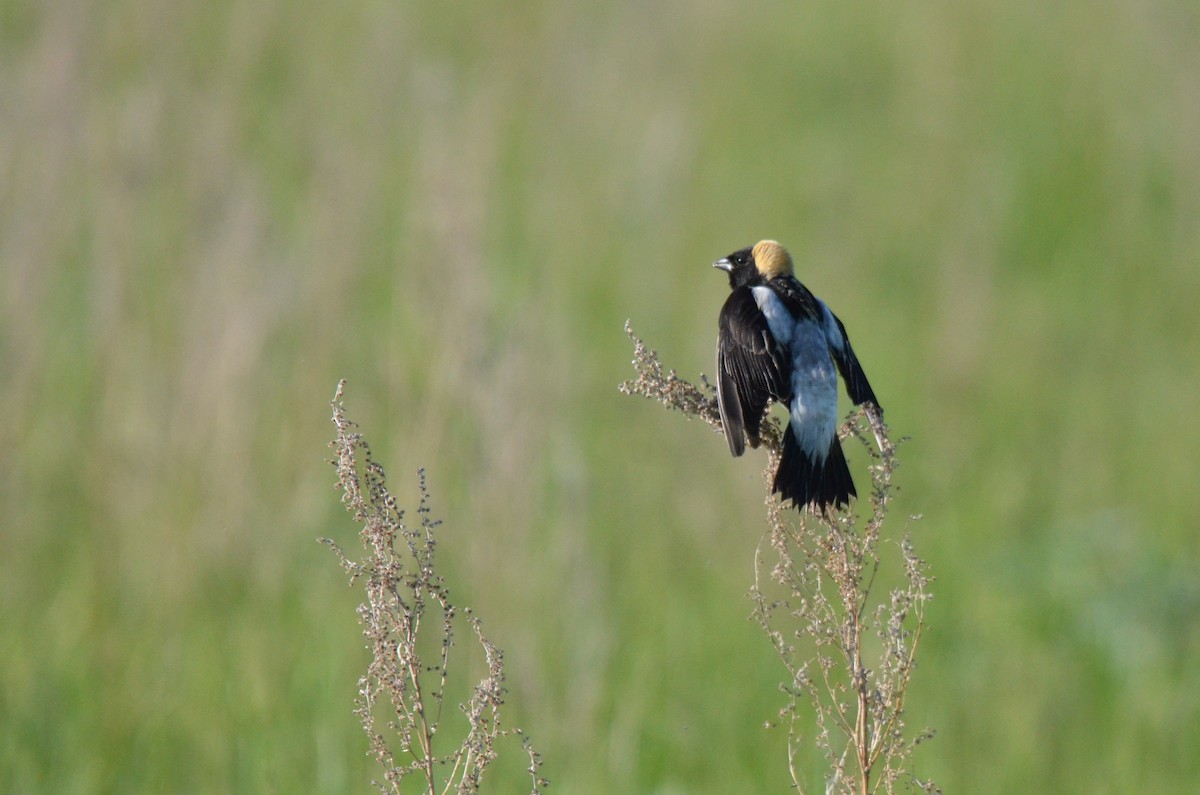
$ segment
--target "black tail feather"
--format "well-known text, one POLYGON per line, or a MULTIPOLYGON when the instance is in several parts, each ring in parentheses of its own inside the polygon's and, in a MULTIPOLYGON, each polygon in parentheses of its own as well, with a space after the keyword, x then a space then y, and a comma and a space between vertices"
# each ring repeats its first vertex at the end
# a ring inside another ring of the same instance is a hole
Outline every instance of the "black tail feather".
POLYGON ((790 427, 785 430, 783 451, 773 486, 773 492, 779 493, 784 501, 791 500, 796 509, 811 505, 819 511, 832 504, 836 507, 848 505, 851 497, 857 495, 839 440, 835 434, 825 460, 814 460, 801 450, 790 427))

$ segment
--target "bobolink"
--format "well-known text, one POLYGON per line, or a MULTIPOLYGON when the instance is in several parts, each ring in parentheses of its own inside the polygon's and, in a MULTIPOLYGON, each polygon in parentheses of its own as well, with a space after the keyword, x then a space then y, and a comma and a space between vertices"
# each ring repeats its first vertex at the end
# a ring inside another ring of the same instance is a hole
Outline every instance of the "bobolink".
POLYGON ((747 437, 752 447, 758 447, 761 421, 770 400, 787 404, 791 418, 784 435, 782 458, 773 483, 773 491, 798 508, 811 505, 817 511, 848 504, 856 492, 837 434, 837 380, 833 366, 840 372, 852 402, 879 404, 852 349, 842 322, 794 276, 791 256, 777 241, 765 240, 716 261, 712 266, 727 271, 732 291, 720 313, 717 352, 718 403, 730 451, 735 457, 743 454, 747 437))

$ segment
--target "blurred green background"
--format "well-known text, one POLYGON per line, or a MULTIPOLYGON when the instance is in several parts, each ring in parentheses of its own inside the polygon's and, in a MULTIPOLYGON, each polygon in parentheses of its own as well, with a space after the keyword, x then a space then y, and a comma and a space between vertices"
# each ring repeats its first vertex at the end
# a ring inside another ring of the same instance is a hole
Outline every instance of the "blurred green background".
MULTIPOLYGON (((708 263, 736 248, 773 236, 793 250, 801 278, 841 315, 903 448, 897 516, 924 514, 908 526, 937 579, 908 716, 940 733, 915 756, 915 770, 953 792, 1191 792, 1200 773, 1200 490, 1195 486, 1200 327, 1200 7, 1190 0, 890 2, 229 2, 0 3, 0 370, 4 376, 0 505, 0 790, 7 792, 366 792, 377 771, 351 707, 366 657, 345 576, 316 536, 357 544, 333 486, 328 403, 337 380, 403 502, 415 508, 415 468, 428 466, 446 576, 507 656, 510 724, 526 727, 544 755, 553 793, 788 792, 784 732, 763 728, 780 704, 781 665, 747 615, 761 520, 761 452, 736 461, 707 428, 615 390, 632 373, 625 319, 685 378, 711 371, 717 313, 728 286, 708 263)), ((511 747, 491 791, 524 792, 519 748, 511 747)))

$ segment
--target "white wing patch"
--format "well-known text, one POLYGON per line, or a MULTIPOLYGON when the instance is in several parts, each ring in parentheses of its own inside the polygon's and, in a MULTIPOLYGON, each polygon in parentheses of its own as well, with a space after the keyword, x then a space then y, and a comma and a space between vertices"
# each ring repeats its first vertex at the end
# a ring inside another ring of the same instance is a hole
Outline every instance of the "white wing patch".
POLYGON ((768 322, 768 326, 776 341, 786 349, 790 347, 795 321, 786 308, 773 291, 767 287, 761 286, 751 287, 752 294, 760 310, 768 322))
POLYGON ((820 299, 816 299, 823 313, 824 325, 824 331, 830 347, 835 348, 840 354, 844 349, 844 341, 843 336, 832 313, 824 303, 820 299))

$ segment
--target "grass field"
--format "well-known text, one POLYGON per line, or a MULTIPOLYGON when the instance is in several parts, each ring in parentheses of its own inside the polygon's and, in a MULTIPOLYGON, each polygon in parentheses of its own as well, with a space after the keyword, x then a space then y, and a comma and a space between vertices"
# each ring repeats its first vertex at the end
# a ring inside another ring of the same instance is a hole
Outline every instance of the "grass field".
MULTIPOLYGON (((318 535, 356 543, 333 486, 328 402, 338 381, 400 497, 416 506, 415 468, 428 467, 446 577, 507 654, 510 720, 534 737, 555 793, 788 792, 784 735, 762 728, 781 704, 779 663, 749 615, 754 552, 763 533, 759 455, 736 460, 706 427, 616 392, 631 370, 625 320, 686 378, 709 372, 725 281, 708 263, 763 236, 781 239, 795 254, 800 277, 841 315, 902 447, 898 512, 924 515, 910 529, 937 579, 909 707, 910 722, 939 730, 914 761, 948 792, 1191 792, 1200 773, 1200 489, 1195 488, 1200 354, 1200 10, 1186 0, 740 3, 125 2, 52 4, 12 0, 0 5, 0 364, 5 386, 0 465, 0 792, 366 792, 376 771, 351 708, 365 657, 353 589, 318 535)), ((523 792, 519 747, 497 771, 493 792, 523 792)))

